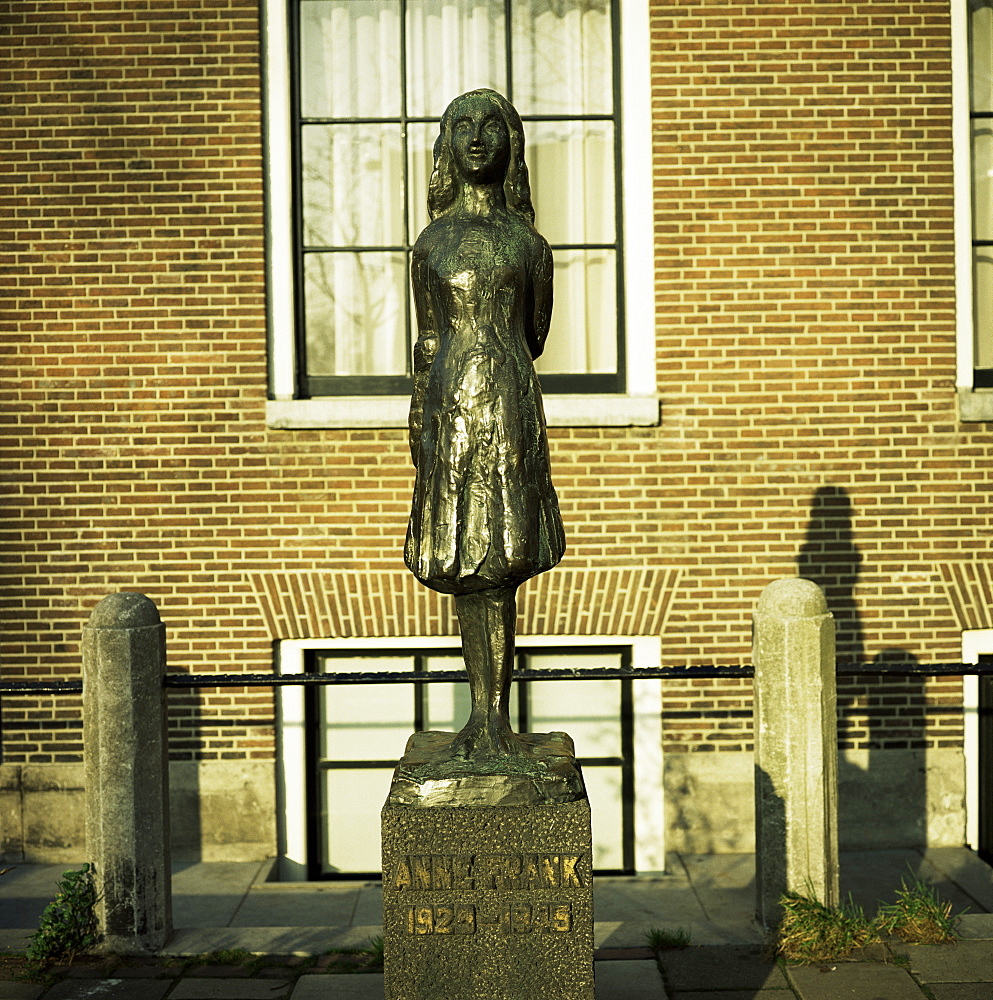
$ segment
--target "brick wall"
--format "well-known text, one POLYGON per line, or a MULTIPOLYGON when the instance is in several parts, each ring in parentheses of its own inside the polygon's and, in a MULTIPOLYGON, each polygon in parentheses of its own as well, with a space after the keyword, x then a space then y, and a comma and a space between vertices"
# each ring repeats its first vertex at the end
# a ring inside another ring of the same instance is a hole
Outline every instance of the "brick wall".
MULTIPOLYGON (((989 550, 987 479, 980 458, 990 443, 989 427, 958 423, 953 388, 955 360, 953 297, 949 11, 946 3, 720 4, 655 4, 653 18, 659 361, 664 413, 656 462, 667 471, 663 491, 676 501, 687 585, 675 602, 667 644, 675 659, 701 653, 734 659, 746 655, 747 613, 768 578, 797 571, 823 585, 839 625, 839 655, 844 658, 958 660, 960 626, 949 605, 938 564, 969 561, 989 550)), ((958 735, 948 704, 961 698, 957 681, 841 685, 842 741, 848 746, 946 744, 958 735)), ((744 749, 749 736, 748 689, 736 684, 672 692, 688 707, 716 696, 715 707, 696 719, 668 718, 669 750, 700 742, 744 749)))
MULTIPOLYGON (((826 587, 844 658, 958 660, 960 631, 985 612, 981 598, 959 602, 955 581, 978 572, 989 545, 988 426, 958 423, 955 407, 948 3, 742 3, 667 0, 652 7, 658 366, 663 418, 657 429, 553 429, 549 439, 570 547, 564 567, 641 566, 679 569, 662 641, 666 663, 747 662, 751 610, 769 580, 800 571, 826 587)), ((9 95, 0 129, 8 145, 2 252, 9 330, 4 368, 3 669, 6 677, 78 676, 80 627, 99 598, 116 589, 139 589, 157 602, 168 628, 171 670, 269 670, 273 653, 253 573, 398 571, 412 476, 401 430, 278 431, 265 428, 265 347, 258 13, 255 0, 13 3, 3 11, 9 95)), ((956 745, 961 729, 959 682, 843 682, 842 739, 852 746, 956 745)), ((171 693, 174 754, 181 757, 272 756, 272 700, 263 692, 171 693)), ((751 747, 749 683, 666 684, 665 748, 677 752, 751 747)), ((4 761, 69 761, 79 754, 78 701, 4 700, 4 761)))

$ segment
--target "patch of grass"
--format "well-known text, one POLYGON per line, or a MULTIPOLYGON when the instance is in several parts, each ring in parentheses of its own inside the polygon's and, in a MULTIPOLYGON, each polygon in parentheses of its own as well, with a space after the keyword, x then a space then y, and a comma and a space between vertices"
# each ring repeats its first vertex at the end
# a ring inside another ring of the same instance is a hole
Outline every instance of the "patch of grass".
POLYGON ((881 932, 899 937, 904 943, 928 945, 954 943, 956 939, 955 930, 960 914, 952 916, 952 902, 940 900, 934 887, 917 877, 913 877, 908 885, 907 879, 901 879, 901 887, 896 893, 896 903, 881 906, 877 919, 881 932))
POLYGON ((203 966, 232 966, 246 969, 249 975, 254 975, 264 964, 265 956, 253 953, 243 949, 219 949, 214 951, 191 956, 184 956, 165 960, 164 964, 181 966, 184 972, 192 968, 203 966))
POLYGON ((6 979, 24 982, 44 982, 46 978, 45 973, 28 960, 24 952, 7 952, 0 955, 0 980, 6 979))
POLYGON ((186 960, 191 964, 196 965, 241 966, 251 964, 257 960, 257 956, 243 949, 222 949, 195 956, 186 960))
POLYGON ((812 898, 790 892, 781 898, 784 913, 778 932, 775 951, 789 962, 805 964, 817 963, 844 958, 861 948, 881 941, 875 921, 867 919, 862 909, 851 900, 839 907, 829 907, 812 898))
POLYGON ((666 928, 653 927, 643 935, 649 947, 657 953, 664 950, 676 950, 683 949, 689 946, 691 942, 691 932, 682 927, 666 928))
POLYGON ((55 900, 46 907, 41 916, 38 930, 31 937, 25 956, 36 969, 43 970, 56 963, 69 964, 78 956, 90 952, 100 941, 95 908, 98 897, 91 866, 87 864, 79 871, 71 870, 63 872, 55 900))
POLYGON ((859 949, 880 943, 894 935, 906 944, 938 944, 955 943, 955 928, 960 914, 952 916, 952 903, 940 900, 934 887, 914 876, 909 883, 902 878, 895 903, 881 906, 872 920, 850 899, 840 907, 827 907, 812 896, 788 893, 781 898, 784 914, 774 944, 774 952, 789 962, 806 964, 843 959, 859 949))
POLYGON ((370 938, 369 943, 368 953, 371 957, 370 964, 381 967, 384 960, 384 949, 385 943, 383 934, 378 934, 370 938))

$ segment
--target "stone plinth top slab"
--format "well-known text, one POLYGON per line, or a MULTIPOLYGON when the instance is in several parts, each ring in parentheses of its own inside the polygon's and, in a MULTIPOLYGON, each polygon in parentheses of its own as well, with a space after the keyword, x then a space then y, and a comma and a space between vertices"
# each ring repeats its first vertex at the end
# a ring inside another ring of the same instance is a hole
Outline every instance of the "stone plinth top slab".
POLYGON ((452 760, 448 752, 456 733, 432 731, 412 734, 394 776, 387 804, 418 807, 530 806, 559 804, 587 798, 572 739, 566 733, 521 734, 517 737, 528 751, 527 755, 488 759, 476 762, 452 760))

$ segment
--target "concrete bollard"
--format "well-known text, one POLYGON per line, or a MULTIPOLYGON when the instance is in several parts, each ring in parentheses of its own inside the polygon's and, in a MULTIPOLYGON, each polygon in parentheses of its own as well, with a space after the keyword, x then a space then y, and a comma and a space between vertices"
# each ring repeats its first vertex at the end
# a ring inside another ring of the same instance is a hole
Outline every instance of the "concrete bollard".
POLYGON ((165 631, 154 603, 142 594, 125 592, 109 595, 96 606, 83 630, 83 692, 87 851, 94 870, 99 895, 98 916, 105 952, 129 955, 154 953, 164 946, 172 933, 166 723, 163 677, 165 666, 165 631))
POLYGON ((837 740, 834 623, 821 590, 813 581, 791 577, 768 584, 758 603, 753 624, 755 763, 757 916, 768 929, 775 928, 783 917, 779 899, 785 891, 814 896, 827 905, 839 904, 837 818, 837 740))

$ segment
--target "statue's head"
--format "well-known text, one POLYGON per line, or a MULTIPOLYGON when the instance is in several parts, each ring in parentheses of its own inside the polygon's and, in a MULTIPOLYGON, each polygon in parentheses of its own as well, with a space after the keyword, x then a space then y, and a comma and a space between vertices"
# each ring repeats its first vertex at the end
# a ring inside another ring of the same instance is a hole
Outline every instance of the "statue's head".
MULTIPOLYGON (((428 206, 431 219, 444 214, 455 205, 461 183, 465 180, 474 181, 473 171, 460 162, 460 156, 455 147, 459 140, 455 131, 458 123, 467 118, 479 118, 480 104, 489 105, 502 122, 506 132, 508 150, 500 161, 505 196, 508 210, 532 224, 534 219, 527 168, 524 156, 525 139, 521 119, 512 105, 501 95, 490 89, 478 89, 459 96, 450 103, 442 116, 439 135, 434 145, 434 169, 429 185, 428 206)), ((491 179, 481 174, 480 181, 491 179)))

